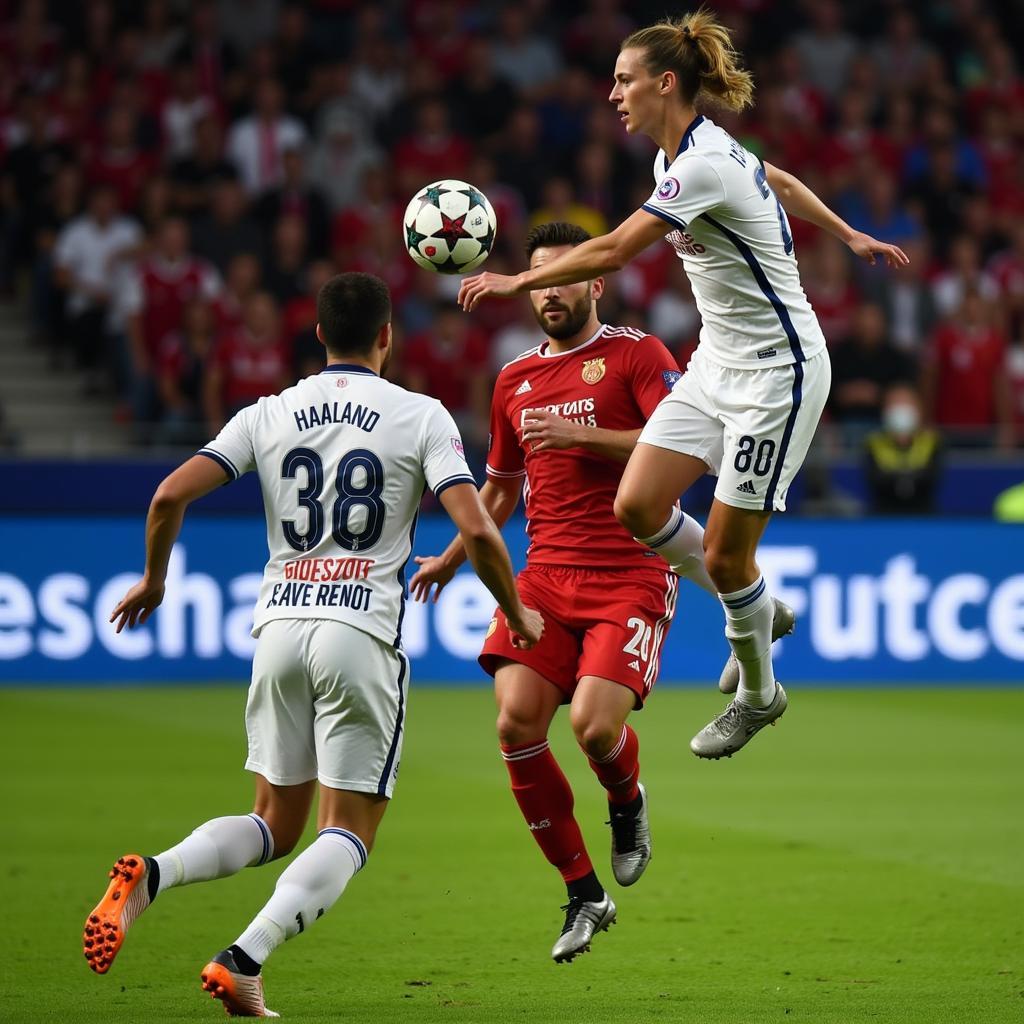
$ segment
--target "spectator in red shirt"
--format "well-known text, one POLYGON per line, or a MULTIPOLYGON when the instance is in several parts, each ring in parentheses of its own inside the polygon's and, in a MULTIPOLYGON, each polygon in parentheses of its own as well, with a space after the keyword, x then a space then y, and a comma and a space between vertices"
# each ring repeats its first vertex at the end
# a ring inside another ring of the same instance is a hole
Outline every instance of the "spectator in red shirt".
POLYGON ((466 140, 453 132, 450 125, 448 109, 443 102, 435 98, 428 98, 422 102, 418 110, 413 131, 398 143, 394 156, 394 165, 410 175, 414 174, 426 182, 448 177, 460 177, 472 155, 472 150, 466 140))
POLYGON ((218 332, 225 333, 240 327, 243 321, 243 310, 248 299, 260 289, 262 270, 259 259, 251 252, 241 252, 232 258, 227 268, 224 287, 214 305, 214 310, 218 332))
POLYGON ((121 209, 131 210, 135 208, 144 182, 154 170, 154 159, 139 148, 136 141, 137 124, 133 112, 125 106, 115 106, 108 113, 105 126, 104 138, 88 165, 87 176, 91 185, 108 184, 116 189, 121 209))
POLYGON ((438 398, 453 415, 468 449, 472 444, 478 456, 486 442, 489 421, 490 385, 488 350, 485 339, 455 304, 438 303, 433 328, 411 337, 402 358, 406 385, 409 389, 438 398))
POLYGON ((965 446, 988 446, 994 438, 1002 446, 1011 445, 1013 439, 1010 415, 1010 390, 1006 372, 1006 340, 994 325, 994 309, 976 290, 969 290, 964 295, 960 309, 934 333, 925 363, 923 386, 926 407, 936 424, 942 427, 951 444, 965 446))
POLYGON ((157 371, 163 415, 157 438, 160 443, 174 445, 201 445, 209 437, 203 414, 203 386, 215 345, 216 325, 212 307, 200 298, 189 300, 183 311, 181 328, 164 337, 158 352, 157 371))
POLYGON ((279 312, 272 296, 265 292, 257 292, 246 301, 242 327, 220 336, 204 390, 204 405, 211 432, 216 433, 230 417, 259 398, 282 390, 290 381, 287 355, 281 333, 279 312))

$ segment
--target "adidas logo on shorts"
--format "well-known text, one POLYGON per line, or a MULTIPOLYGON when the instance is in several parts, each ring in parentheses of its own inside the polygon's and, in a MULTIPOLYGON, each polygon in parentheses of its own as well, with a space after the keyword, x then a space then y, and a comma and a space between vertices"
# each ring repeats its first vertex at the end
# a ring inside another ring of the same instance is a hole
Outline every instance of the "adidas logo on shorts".
POLYGON ((514 393, 516 396, 530 392, 532 388, 528 380, 524 380, 514 393))
POLYGON ((736 488, 738 492, 751 495, 756 495, 756 490, 751 481, 747 480, 736 488))

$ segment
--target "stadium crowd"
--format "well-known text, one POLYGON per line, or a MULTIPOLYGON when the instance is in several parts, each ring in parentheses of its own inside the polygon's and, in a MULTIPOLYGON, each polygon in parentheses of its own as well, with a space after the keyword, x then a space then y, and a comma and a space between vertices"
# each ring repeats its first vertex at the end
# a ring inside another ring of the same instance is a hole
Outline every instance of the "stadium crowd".
MULTIPOLYGON (((453 305, 459 280, 423 272, 404 253, 400 215, 422 185, 445 176, 468 180, 488 195, 498 216, 498 242, 487 269, 519 270, 525 231, 537 222, 563 218, 602 233, 638 206, 652 189, 650 144, 625 135, 607 98, 619 42, 632 28, 662 16, 664 3, 429 0, 307 0, 225 0, 57 3, 0 1, 0 226, 0 286, 10 294, 27 282, 34 344, 49 346, 55 367, 78 370, 88 390, 116 394, 127 434, 142 444, 192 445, 204 442, 238 408, 323 365, 314 333, 316 291, 337 270, 373 271, 390 284, 396 309, 396 380, 439 397, 457 416, 469 446, 485 445, 490 384, 501 364, 535 343, 539 332, 527 300, 486 303, 470 317, 453 305)), ((711 4, 730 27, 757 83, 756 107, 744 117, 708 112, 761 156, 798 175, 855 227, 902 246, 913 260, 904 272, 856 264, 842 245, 802 223, 792 223, 803 280, 831 347, 835 378, 828 416, 834 443, 857 447, 877 428, 908 441, 934 424, 946 444, 1006 449, 1024 445, 1024 84, 1020 27, 995 0, 957 0, 925 5, 886 0, 846 6, 833 0, 724 0, 711 4)), ((604 321, 642 327, 662 337, 685 366, 700 324, 682 269, 668 245, 658 244, 614 277, 601 307, 604 321)))

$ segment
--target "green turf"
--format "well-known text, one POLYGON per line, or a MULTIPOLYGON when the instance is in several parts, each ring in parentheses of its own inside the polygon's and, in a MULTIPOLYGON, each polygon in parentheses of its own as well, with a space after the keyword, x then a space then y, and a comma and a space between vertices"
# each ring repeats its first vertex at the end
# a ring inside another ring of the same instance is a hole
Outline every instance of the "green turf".
MULTIPOLYGON (((698 762, 687 752, 687 738, 721 704, 717 694, 661 690, 637 721, 650 800, 656 856, 640 885, 614 892, 621 922, 572 965, 555 967, 547 957, 560 921, 561 888, 518 817, 492 737, 492 701, 485 691, 414 690, 401 784, 368 867, 328 916, 275 955, 266 972, 270 1004, 291 1021, 392 1022, 761 1022, 1020 1022, 1024 1017, 1024 691, 804 692, 795 687, 786 719, 732 761, 698 762)), ((208 955, 232 941, 269 892, 280 865, 165 894, 134 930, 109 976, 92 976, 80 954, 81 921, 103 890, 110 860, 124 851, 156 852, 211 816, 248 810, 249 782, 243 771, 242 689, 0 691, 3 838, 0 842, 0 1022, 217 1021, 221 1012, 198 988, 197 974, 208 955)), ((611 886, 601 794, 559 719, 556 746, 577 791, 579 815, 600 873, 611 886)))

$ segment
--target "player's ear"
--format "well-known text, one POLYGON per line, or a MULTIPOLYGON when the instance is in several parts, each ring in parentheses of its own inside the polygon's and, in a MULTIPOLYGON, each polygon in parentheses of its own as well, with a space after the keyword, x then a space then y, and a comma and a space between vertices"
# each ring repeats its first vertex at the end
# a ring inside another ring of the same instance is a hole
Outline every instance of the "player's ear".
POLYGON ((326 347, 326 343, 323 335, 321 326, 319 322, 316 325, 315 334, 318 342, 326 347))
POLYGON ((389 320, 380 330, 377 341, 377 347, 383 350, 390 348, 393 338, 392 324, 389 320))
POLYGON ((602 277, 598 277, 591 282, 591 296, 593 301, 595 302, 601 298, 605 289, 605 279, 602 277))

